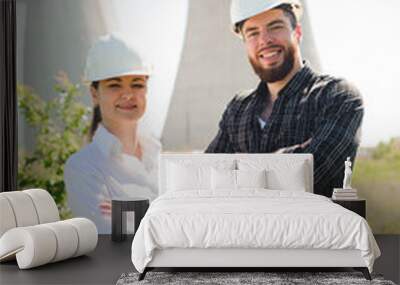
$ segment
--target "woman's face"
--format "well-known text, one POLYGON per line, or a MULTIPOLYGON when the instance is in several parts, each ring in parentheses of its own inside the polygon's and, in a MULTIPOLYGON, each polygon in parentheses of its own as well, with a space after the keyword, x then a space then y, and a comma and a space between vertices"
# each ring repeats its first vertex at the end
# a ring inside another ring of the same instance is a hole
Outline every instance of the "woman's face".
POLYGON ((144 114, 146 108, 147 76, 137 75, 128 75, 126 76, 120 76, 99 81, 98 89, 91 87, 92 98, 94 105, 99 105, 101 112, 102 120, 106 123, 122 123, 137 122, 144 114))

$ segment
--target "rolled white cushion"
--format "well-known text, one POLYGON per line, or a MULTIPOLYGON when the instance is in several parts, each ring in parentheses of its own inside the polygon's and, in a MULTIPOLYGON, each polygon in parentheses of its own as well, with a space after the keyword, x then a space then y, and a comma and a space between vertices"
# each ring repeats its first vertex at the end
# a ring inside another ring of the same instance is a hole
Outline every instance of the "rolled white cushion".
POLYGON ((0 260, 7 259, 16 254, 17 263, 20 269, 26 269, 42 265, 51 262, 56 253, 57 244, 56 237, 52 230, 41 225, 34 226, 14 228, 6 232, 0 239, 0 260))
POLYGON ((56 262, 62 260, 67 259, 74 256, 78 248, 78 244, 79 240, 77 232, 73 226, 65 221, 60 221, 58 222, 43 224, 43 226, 48 228, 53 231, 56 237, 57 244, 57 248, 54 257, 50 262, 56 262))
POLYGON ((77 256, 85 254, 91 251, 96 247, 98 239, 97 230, 93 222, 84 218, 74 218, 74 219, 26 227, 20 227, 9 230, 0 238, 0 261, 10 260, 16 257, 18 265, 20 269, 27 269, 77 256))
POLYGON ((59 216, 58 209, 51 195, 46 191, 42 189, 29 189, 29 190, 0 193, 0 209, 1 217, 0 226, 0 237, 8 230, 15 227, 27 226, 51 222, 59 221, 59 216))
POLYGON ((48 223, 52 222, 59 221, 59 214, 57 206, 54 200, 48 191, 41 189, 31 189, 22 191, 27 194, 28 194, 34 203, 39 220, 39 224, 48 223))
POLYGON ((6 198, 9 202, 15 216, 16 224, 17 227, 23 227, 28 226, 35 225, 39 223, 37 214, 36 209, 30 196, 22 191, 15 191, 11 192, 4 192, 0 194, 6 198))
POLYGON ((97 244, 98 238, 98 234, 97 229, 95 225, 91 220, 84 218, 72 218, 74 219, 65 220, 65 222, 71 224, 76 230, 78 234, 78 247, 74 255, 74 257, 85 254, 95 249, 97 244))
POLYGON ((13 210, 7 198, 2 195, 4 193, 0 193, 0 237, 6 232, 10 229, 15 228, 16 226, 16 222, 13 210))

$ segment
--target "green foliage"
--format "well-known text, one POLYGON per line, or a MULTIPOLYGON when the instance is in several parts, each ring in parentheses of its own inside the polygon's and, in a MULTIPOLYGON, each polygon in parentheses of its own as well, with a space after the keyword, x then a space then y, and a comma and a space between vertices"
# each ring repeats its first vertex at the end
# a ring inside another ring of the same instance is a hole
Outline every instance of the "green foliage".
POLYGON ((357 159, 353 179, 353 186, 359 190, 359 195, 367 200, 367 217, 372 229, 375 234, 400 234, 400 208, 399 204, 400 198, 400 138, 396 139, 392 139, 387 143, 381 143, 375 148, 371 152, 369 157, 362 157, 357 159))
POLYGON ((66 193, 63 176, 64 165, 69 156, 79 150, 85 142, 89 129, 90 122, 89 121, 90 109, 83 105, 78 99, 83 96, 79 89, 79 85, 72 84, 65 73, 60 73, 60 75, 56 78, 57 82, 54 88, 58 96, 52 100, 46 101, 42 99, 29 88, 21 85, 17 85, 18 99, 18 105, 27 124, 35 130, 35 144, 32 151, 28 152, 21 150, 19 154, 18 175, 18 189, 37 188, 42 188, 47 190, 53 197, 59 209, 62 218, 66 218, 70 216, 66 203, 66 193))
POLYGON ((400 140, 398 139, 393 138, 388 142, 390 143, 385 143, 381 142, 376 148, 373 153, 373 159, 378 160, 383 160, 381 159, 388 160, 396 160, 400 161, 400 140))

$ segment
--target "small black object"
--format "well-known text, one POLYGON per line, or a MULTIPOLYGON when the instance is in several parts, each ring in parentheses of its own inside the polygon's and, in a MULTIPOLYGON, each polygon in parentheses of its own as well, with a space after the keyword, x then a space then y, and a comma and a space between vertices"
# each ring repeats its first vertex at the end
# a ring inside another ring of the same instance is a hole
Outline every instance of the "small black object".
POLYGON ((366 218, 366 201, 365 199, 345 200, 336 199, 332 199, 333 202, 338 204, 347 209, 352 211, 356 213, 364 218, 366 218))
POLYGON ((149 270, 150 269, 146 267, 143 272, 139 274, 138 281, 142 281, 145 277, 146 274, 149 270))
POLYGON ((128 199, 124 199, 112 200, 112 241, 122 241, 126 239, 126 212, 133 211, 135 214, 135 234, 140 223, 146 212, 149 206, 149 200, 144 198, 130 198, 128 199))

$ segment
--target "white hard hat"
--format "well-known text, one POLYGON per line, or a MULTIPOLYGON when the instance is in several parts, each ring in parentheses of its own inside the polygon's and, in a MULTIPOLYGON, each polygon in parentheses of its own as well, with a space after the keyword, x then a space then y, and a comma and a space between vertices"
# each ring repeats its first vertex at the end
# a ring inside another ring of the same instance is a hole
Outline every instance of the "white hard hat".
POLYGON ((231 22, 234 30, 237 34, 239 32, 237 29, 237 24, 249 18, 271 9, 273 9, 283 4, 288 4, 292 6, 294 14, 299 21, 302 15, 302 6, 300 0, 232 0, 231 5, 231 22))
POLYGON ((138 52, 124 40, 120 36, 113 34, 109 34, 99 38, 89 50, 86 63, 85 74, 85 80, 91 82, 119 76, 130 75, 150 75, 151 72, 151 68, 143 62, 142 58, 138 52))

